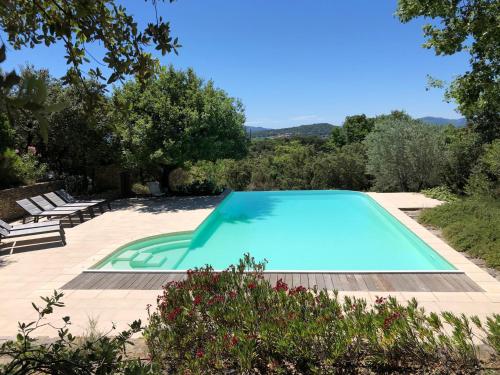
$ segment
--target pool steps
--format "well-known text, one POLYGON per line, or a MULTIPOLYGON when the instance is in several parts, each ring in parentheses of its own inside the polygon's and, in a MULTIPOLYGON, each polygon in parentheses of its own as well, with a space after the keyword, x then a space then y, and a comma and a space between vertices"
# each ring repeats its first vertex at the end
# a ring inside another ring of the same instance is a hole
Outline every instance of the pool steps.
POLYGON ((184 233, 165 237, 159 238, 157 243, 145 247, 141 247, 132 245, 127 247, 127 250, 117 256, 111 263, 115 264, 127 262, 134 268, 154 268, 162 266, 166 263, 167 266, 174 266, 189 248, 189 246, 193 237, 193 233, 184 233))

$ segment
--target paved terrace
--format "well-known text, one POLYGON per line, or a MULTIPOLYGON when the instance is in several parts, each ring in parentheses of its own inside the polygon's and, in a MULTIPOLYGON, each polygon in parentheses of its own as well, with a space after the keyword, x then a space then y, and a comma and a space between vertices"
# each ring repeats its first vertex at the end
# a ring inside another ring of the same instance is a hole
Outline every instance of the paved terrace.
MULTIPOLYGON (((67 230, 67 246, 62 246, 51 238, 23 241, 19 241, 11 255, 9 243, 0 248, 0 297, 2 304, 0 311, 0 336, 10 336, 15 335, 18 321, 31 321, 35 316, 30 302, 40 301, 38 297, 52 294, 54 289, 60 289, 65 286, 65 307, 57 310, 52 319, 68 315, 73 319, 72 333, 79 334, 86 330, 90 318, 98 320, 100 329, 108 330, 113 322, 120 328, 137 318, 146 319, 146 304, 155 304, 159 290, 115 289, 70 289, 73 282, 87 269, 120 246, 136 239, 162 233, 193 230, 207 217, 220 200, 219 196, 186 198, 134 199, 113 202, 113 210, 67 230)), ((494 313, 500 313, 500 283, 405 214, 400 210, 435 206, 441 202, 413 193, 369 193, 387 210, 459 269, 465 272, 466 282, 473 289, 465 289, 464 281, 456 281, 464 287, 458 292, 444 291, 436 286, 425 291, 411 291, 413 283, 405 283, 396 291, 384 292, 374 287, 367 290, 349 289, 349 284, 342 284, 343 278, 339 278, 343 290, 340 295, 351 295, 364 298, 371 302, 378 296, 393 295, 403 302, 414 297, 429 311, 449 311, 484 316, 494 313)), ((38 334, 55 334, 50 329, 38 334)), ((309 286, 313 279, 308 277, 309 286)), ((292 275, 292 282, 298 278, 292 275)), ((162 285, 160 280, 155 286, 162 285)))

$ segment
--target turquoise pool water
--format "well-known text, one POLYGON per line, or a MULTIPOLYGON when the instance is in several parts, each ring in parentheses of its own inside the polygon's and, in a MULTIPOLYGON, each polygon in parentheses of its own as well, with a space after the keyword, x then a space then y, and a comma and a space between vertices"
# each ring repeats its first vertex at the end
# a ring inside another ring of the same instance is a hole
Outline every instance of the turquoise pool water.
POLYGON ((222 269, 237 262, 246 251, 258 260, 268 259, 267 270, 323 271, 364 270, 376 271, 389 270, 407 271, 424 270, 455 270, 451 265, 366 194, 348 191, 277 191, 273 192, 232 192, 223 201, 195 231, 147 238, 124 246, 97 265, 97 268, 119 270, 185 270, 210 263, 215 269, 222 269))

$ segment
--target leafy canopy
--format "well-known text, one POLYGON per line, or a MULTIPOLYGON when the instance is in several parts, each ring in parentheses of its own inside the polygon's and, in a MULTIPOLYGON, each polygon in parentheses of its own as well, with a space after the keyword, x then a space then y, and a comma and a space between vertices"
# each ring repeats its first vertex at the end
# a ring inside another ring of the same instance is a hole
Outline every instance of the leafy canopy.
POLYGON ((471 69, 458 77, 451 83, 446 95, 448 99, 454 99, 458 104, 458 108, 481 133, 485 140, 489 141, 500 136, 500 50, 499 46, 500 34, 500 2, 496 0, 436 0, 432 1, 410 0, 398 0, 397 15, 401 21, 405 23, 419 17, 423 17, 439 20, 439 23, 427 23, 423 28, 426 39, 425 48, 434 49, 437 55, 451 55, 465 50, 470 54, 470 61, 471 69))
MULTIPOLYGON (((82 65, 94 58, 87 48, 91 43, 100 43, 106 51, 100 64, 105 66, 112 72, 107 79, 108 84, 131 74, 143 79, 151 76, 157 63, 150 53, 145 52, 145 48, 152 45, 164 55, 168 52, 176 52, 180 46, 177 39, 172 39, 170 32, 170 25, 160 17, 156 17, 156 22, 149 22, 144 30, 139 29, 137 23, 124 7, 113 0, 76 1, 64 0, 3 0, 0 5, 0 26, 7 35, 9 43, 16 49, 27 47, 32 48, 39 44, 52 45, 61 41, 66 51, 66 62, 70 67, 63 79, 67 84, 82 78, 82 65)), ((94 78, 105 79, 100 69, 89 69, 89 74, 94 78)), ((156 9, 157 0, 152 0, 153 5, 156 9)))
POLYGON ((115 90, 114 96, 116 128, 123 143, 124 155, 128 166, 134 168, 149 168, 157 166, 177 167, 188 161, 213 160, 224 158, 240 158, 246 154, 247 140, 243 125, 245 121, 244 110, 241 102, 229 96, 222 90, 215 87, 211 80, 205 83, 190 69, 186 71, 177 71, 173 67, 163 68, 157 76, 146 81, 144 85, 137 81, 127 83, 121 88, 115 90))
POLYGON ((397 115, 393 118, 389 115, 377 120, 374 130, 365 139, 368 159, 366 171, 375 177, 375 189, 385 191, 419 191, 423 188, 435 186, 439 184, 442 178, 441 174, 443 157, 444 139, 442 129, 421 122, 417 120, 405 119, 397 115))

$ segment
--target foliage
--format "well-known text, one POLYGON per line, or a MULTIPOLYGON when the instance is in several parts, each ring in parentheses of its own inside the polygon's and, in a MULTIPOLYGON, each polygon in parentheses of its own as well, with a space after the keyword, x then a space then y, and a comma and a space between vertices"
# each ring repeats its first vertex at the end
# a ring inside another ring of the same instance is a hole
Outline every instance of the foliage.
POLYGON ((121 88, 115 90, 113 101, 115 105, 115 125, 122 143, 125 164, 131 168, 141 168, 152 171, 162 166, 169 171, 190 161, 209 160, 213 161, 220 158, 239 158, 245 155, 247 140, 243 125, 245 120, 242 104, 235 99, 230 97, 222 90, 215 88, 212 81, 205 83, 190 69, 186 71, 178 71, 171 67, 160 70, 159 74, 146 82, 144 87, 138 82, 128 82, 121 88))
MULTIPOLYGON (((144 50, 151 45, 164 55, 168 52, 176 52, 179 46, 177 38, 172 39, 170 35, 170 25, 160 17, 154 22, 149 22, 144 30, 137 28, 137 21, 127 12, 125 8, 114 0, 100 0, 83 2, 40 0, 5 0, 0 5, 0 26, 7 35, 9 43, 16 49, 26 47, 33 48, 41 43, 48 47, 61 42, 65 49, 66 64, 70 67, 63 78, 65 83, 79 83, 83 75, 81 67, 95 57, 88 51, 89 45, 99 43, 105 50, 104 56, 99 63, 105 66, 111 73, 107 80, 108 84, 133 74, 142 80, 146 79, 152 75, 157 64, 157 60, 144 50)), ((96 68, 89 71, 92 78, 105 79, 100 69, 96 68)), ((157 1, 151 1, 156 9, 157 1)))
POLYGON ((183 168, 177 168, 170 173, 169 180, 169 185, 172 192, 178 194, 197 195, 210 194, 214 194, 222 192, 223 188, 220 183, 220 177, 217 164, 209 161, 200 161, 194 164, 189 163, 183 168))
POLYGON ((423 47, 433 49, 437 55, 450 55, 464 51, 470 54, 470 70, 459 76, 452 82, 446 93, 447 99, 454 99, 458 104, 458 110, 468 118, 486 141, 490 141, 500 136, 500 82, 498 78, 500 71, 500 50, 497 43, 500 38, 500 5, 499 1, 483 0, 452 1, 444 0, 430 1, 408 0, 399 0, 397 14, 402 22, 408 22, 419 17, 427 17, 437 21, 423 25, 424 34, 427 39, 423 47))
POLYGON ((451 189, 457 193, 463 193, 468 180, 475 166, 482 151, 480 138, 478 134, 467 128, 459 129, 450 126, 445 129, 445 142, 444 163, 442 173, 444 181, 451 189))
POLYGON ((377 120, 374 130, 366 137, 365 142, 368 157, 367 172, 373 175, 375 179, 375 189, 385 191, 419 191, 424 188, 438 185, 442 181, 440 173, 443 154, 444 139, 442 129, 397 115, 392 117, 388 116, 377 120))
POLYGON ((0 374, 63 374, 68 375, 75 374, 150 374, 157 373, 152 365, 137 359, 126 358, 126 346, 131 344, 130 337, 142 330, 140 321, 134 321, 128 329, 113 336, 106 334, 93 335, 80 340, 69 332, 70 317, 64 316, 59 328, 46 321, 47 316, 53 313, 56 308, 65 306, 61 300, 63 293, 54 292, 53 296, 42 298, 46 305, 40 306, 32 303, 38 315, 37 319, 28 323, 19 323, 19 332, 15 340, 9 340, 0 345, 0 374), (57 339, 49 343, 44 343, 33 337, 42 327, 53 327, 57 332, 57 339))
POLYGON ((367 160, 365 146, 361 143, 352 143, 342 147, 333 153, 319 155, 315 158, 313 166, 313 177, 311 183, 312 189, 327 189, 332 188, 354 190, 367 190, 370 186, 370 181, 365 171, 367 160))
POLYGON ((482 197, 476 196, 438 206, 434 208, 426 209, 422 212, 419 221, 442 229, 444 237, 454 248, 460 251, 465 251, 474 256, 484 259, 489 266, 500 269, 500 200, 489 197, 482 197))
POLYGON ((333 128, 328 139, 327 144, 329 148, 333 150, 346 144, 346 139, 345 132, 344 128, 340 127, 336 127, 334 128, 333 128))
POLYGON ((377 298, 375 305, 369 308, 363 299, 346 297, 343 301, 325 291, 308 291, 302 286, 290 286, 280 279, 273 286, 263 278, 264 263, 257 263, 247 255, 239 264, 217 274, 209 267, 190 271, 186 280, 168 283, 158 301, 157 309, 150 313, 149 323, 144 332, 152 361, 163 373, 202 373, 206 374, 225 373, 416 373, 478 373, 481 367, 472 327, 477 326, 485 343, 497 349, 500 315, 491 316, 483 328, 478 318, 470 320, 464 316, 456 316, 450 313, 428 314, 413 299, 405 307, 392 298, 377 298))
POLYGON ((132 192, 138 195, 149 195, 150 193, 149 189, 147 186, 140 183, 134 183, 132 186, 132 192))
POLYGON ((422 190, 421 193, 425 195, 427 197, 439 200, 446 202, 453 202, 458 200, 459 199, 457 195, 452 192, 447 186, 438 186, 436 187, 422 190))
POLYGON ((47 170, 47 166, 39 161, 36 155, 32 153, 27 153, 20 155, 11 149, 7 149, 2 153, 0 155, 0 188, 7 188, 16 186, 21 184, 28 185, 36 182, 45 176, 47 170))
POLYGON ((348 144, 353 143, 362 142, 369 133, 373 130, 375 123, 375 119, 371 118, 367 118, 363 113, 362 115, 347 116, 343 124, 343 128, 345 131, 346 141, 348 144))
MULTIPOLYGON (((47 103, 47 92, 46 81, 48 74, 36 74, 30 69, 24 69, 20 77, 14 72, 4 74, 0 69, 0 111, 5 114, 11 125, 14 125, 19 116, 24 116, 29 115, 37 126, 37 130, 44 142, 48 143, 48 128, 49 126, 47 117, 50 113, 58 111, 64 108, 66 104, 64 101, 51 104, 47 103)), ((0 63, 5 60, 5 45, 0 48, 0 63)))
POLYGON ((478 163, 475 166, 473 172, 468 180, 465 190, 468 195, 485 195, 497 197, 500 197, 500 139, 498 139, 489 144, 484 145, 484 151, 480 158, 478 163))

